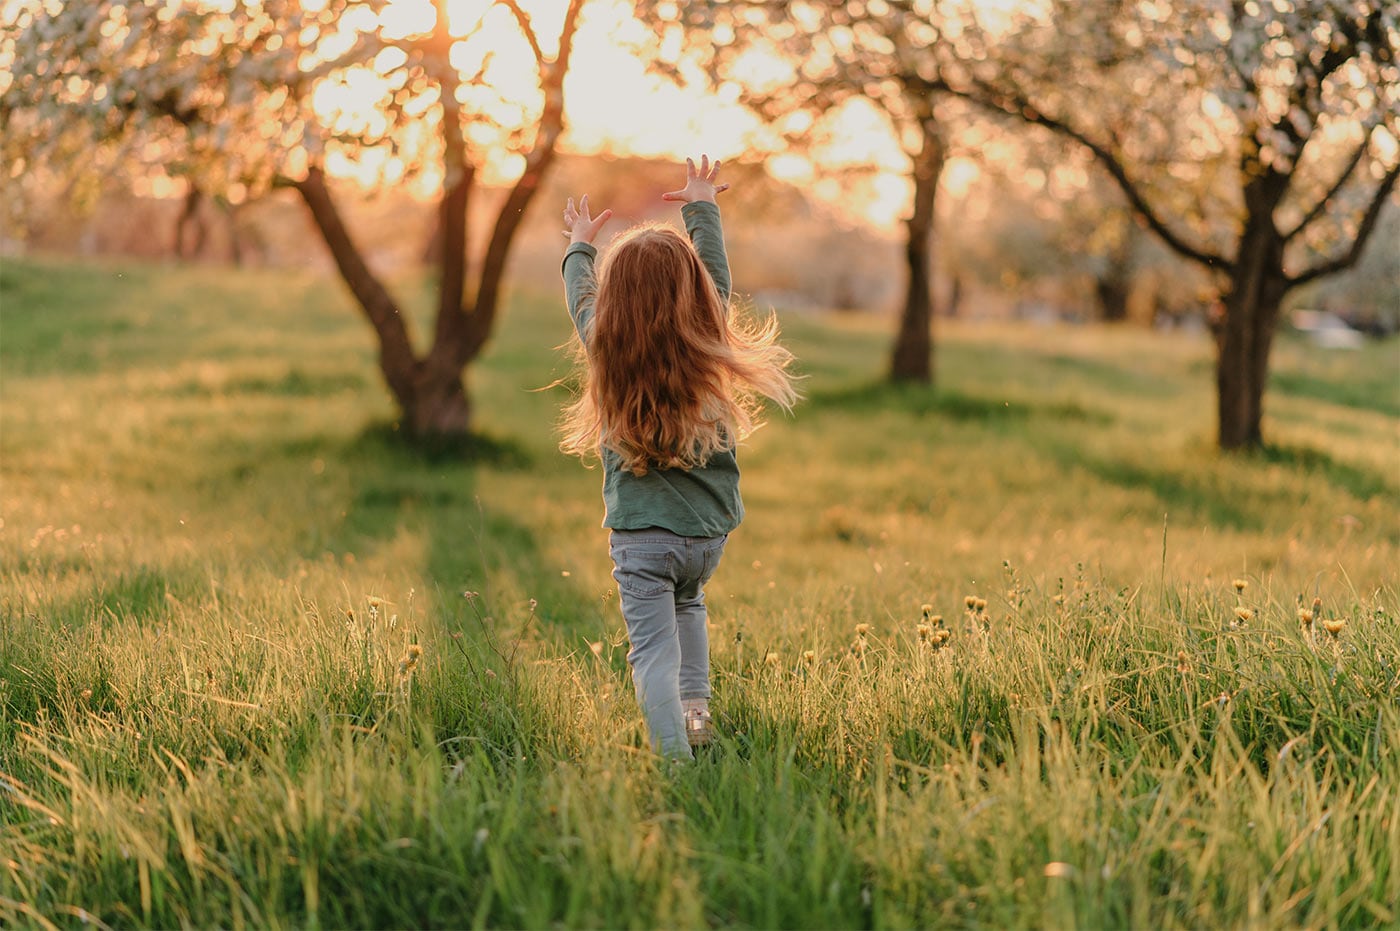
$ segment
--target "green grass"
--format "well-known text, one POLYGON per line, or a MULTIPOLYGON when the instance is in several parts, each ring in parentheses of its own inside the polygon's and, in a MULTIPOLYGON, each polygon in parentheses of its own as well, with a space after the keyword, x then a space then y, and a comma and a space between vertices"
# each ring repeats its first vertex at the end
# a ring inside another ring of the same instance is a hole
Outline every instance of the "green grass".
POLYGON ((786 338, 809 376, 795 417, 774 419, 742 452, 748 516, 709 590, 719 746, 688 768, 666 768, 644 751, 602 529, 599 476, 556 452, 552 430, 560 405, 567 323, 555 293, 514 292, 491 352, 469 375, 482 435, 466 448, 416 456, 397 443, 369 332, 336 283, 308 275, 6 259, 0 276, 0 919, 6 926, 273 927, 1369 927, 1400 923, 1400 638, 1394 566, 1400 565, 1400 385, 1395 342, 1332 358, 1285 339, 1277 348, 1263 453, 1229 458, 1214 452, 1209 345, 1199 339, 1134 331, 955 324, 940 328, 939 390, 880 385, 890 325, 873 318, 784 318, 786 338), (925 603, 951 636, 938 650, 920 640, 925 603), (1321 616, 1306 636, 1296 613, 1317 598, 1321 616))

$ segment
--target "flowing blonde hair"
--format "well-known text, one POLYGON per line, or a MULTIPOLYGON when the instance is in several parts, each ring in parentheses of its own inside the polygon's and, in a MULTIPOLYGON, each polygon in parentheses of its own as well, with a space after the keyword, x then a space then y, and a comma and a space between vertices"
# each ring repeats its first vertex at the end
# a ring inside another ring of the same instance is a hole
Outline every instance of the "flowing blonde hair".
POLYGON ((602 446, 620 456, 623 468, 641 476, 651 468, 696 468, 759 428, 762 396, 789 410, 798 397, 788 368, 793 355, 777 344, 778 327, 774 316, 759 324, 734 319, 692 243, 673 227, 644 224, 629 231, 613 244, 598 269, 593 319, 580 349, 585 368, 583 391, 563 413, 561 450, 586 457, 602 446))

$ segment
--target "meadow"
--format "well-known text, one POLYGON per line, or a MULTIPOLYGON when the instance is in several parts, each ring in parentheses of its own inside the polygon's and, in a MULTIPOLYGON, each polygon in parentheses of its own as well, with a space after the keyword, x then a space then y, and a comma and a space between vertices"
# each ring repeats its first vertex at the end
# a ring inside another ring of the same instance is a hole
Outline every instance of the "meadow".
POLYGON ((552 428, 565 395, 567 324, 553 280, 515 288, 488 356, 469 373, 481 435, 456 447, 413 453, 396 438, 368 330, 333 280, 300 273, 5 259, 0 275, 0 923, 10 927, 757 927, 1350 928, 1400 925, 1400 516, 1400 346, 1331 355, 1285 337, 1276 349, 1264 452, 1225 457, 1214 450, 1212 350, 1205 335, 967 322, 940 323, 937 390, 881 383, 891 322, 874 316, 782 316, 786 341, 798 356, 807 399, 754 436, 741 453, 747 514, 709 591, 718 743, 689 766, 665 766, 645 751, 601 522, 600 474, 558 453, 552 428))

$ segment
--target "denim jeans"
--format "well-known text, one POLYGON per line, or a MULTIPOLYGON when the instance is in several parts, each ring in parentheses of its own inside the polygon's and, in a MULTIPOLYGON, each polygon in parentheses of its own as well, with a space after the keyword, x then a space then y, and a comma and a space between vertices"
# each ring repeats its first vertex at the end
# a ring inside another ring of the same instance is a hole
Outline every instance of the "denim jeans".
POLYGON ((686 537, 658 528, 633 531, 613 530, 610 539, 610 549, 631 648, 627 657, 653 750, 669 757, 690 758, 692 754, 685 731, 681 699, 707 699, 710 695, 707 620, 703 587, 719 564, 727 537, 686 537))

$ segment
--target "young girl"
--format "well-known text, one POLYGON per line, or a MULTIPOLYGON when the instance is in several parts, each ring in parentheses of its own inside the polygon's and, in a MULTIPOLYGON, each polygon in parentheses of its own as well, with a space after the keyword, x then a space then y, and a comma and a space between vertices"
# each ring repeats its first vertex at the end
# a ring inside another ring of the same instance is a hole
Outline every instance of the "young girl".
POLYGON ((576 207, 571 197, 564 211, 565 232, 571 241, 562 261, 568 309, 582 343, 585 389, 565 413, 562 450, 585 457, 601 450, 606 527, 630 645, 628 660, 653 749, 670 758, 692 758, 692 747, 710 740, 708 639, 704 587, 718 565, 728 536, 743 518, 735 444, 756 428, 760 394, 789 409, 797 396, 786 368, 793 357, 776 343, 776 322, 755 328, 736 323, 729 314, 730 280, 716 196, 730 185, 716 183, 720 164, 702 156, 699 168, 688 158, 686 186, 661 198, 678 202, 689 239, 666 225, 642 225, 629 230, 612 244, 595 277, 593 238, 611 215, 610 209, 591 217, 586 195, 576 207))

